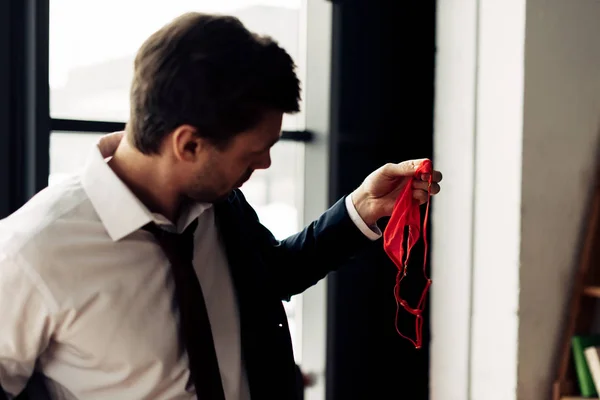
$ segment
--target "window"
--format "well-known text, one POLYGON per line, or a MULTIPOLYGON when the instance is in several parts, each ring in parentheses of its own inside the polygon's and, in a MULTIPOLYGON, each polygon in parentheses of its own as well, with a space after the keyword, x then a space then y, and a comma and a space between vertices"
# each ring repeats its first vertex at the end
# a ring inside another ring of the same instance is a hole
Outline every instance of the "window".
MULTIPOLYGON (((129 114, 129 90, 133 72, 133 62, 135 54, 145 39, 162 26, 181 14, 190 11, 194 11, 229 14, 238 17, 251 31, 272 36, 287 50, 299 66, 299 75, 303 82, 303 54, 300 37, 300 28, 303 0, 174 0, 166 2, 151 2, 140 0, 109 0, 94 2, 83 2, 75 0, 55 0, 50 2, 50 60, 49 64, 51 112, 52 118, 88 120, 127 121, 129 114)), ((285 116, 283 130, 304 130, 304 118, 301 113, 293 116, 285 116)))
MULTIPOLYGON (((49 71, 50 93, 50 108, 54 129, 50 137, 50 164, 49 185, 81 168, 89 151, 103 129, 98 127, 119 126, 129 119, 129 91, 133 70, 133 61, 138 48, 150 34, 180 14, 190 11, 230 14, 238 17, 250 30, 272 36, 289 52, 296 62, 300 80, 303 85, 305 70, 305 50, 302 39, 305 29, 303 15, 306 0, 174 0, 167 2, 151 2, 140 0, 105 0, 101 2, 84 2, 77 0, 51 0, 50 5, 49 71)), ((304 147, 302 141, 283 140, 272 149, 272 165, 269 170, 256 172, 242 188, 249 201, 255 208, 262 222, 280 239, 284 238, 297 231, 302 220, 304 147)), ((299 323, 296 306, 298 299, 285 304, 296 355, 300 356, 299 323)), ((301 138, 306 135, 293 135, 305 129, 304 113, 284 117, 283 129, 290 134, 284 137, 301 138)))

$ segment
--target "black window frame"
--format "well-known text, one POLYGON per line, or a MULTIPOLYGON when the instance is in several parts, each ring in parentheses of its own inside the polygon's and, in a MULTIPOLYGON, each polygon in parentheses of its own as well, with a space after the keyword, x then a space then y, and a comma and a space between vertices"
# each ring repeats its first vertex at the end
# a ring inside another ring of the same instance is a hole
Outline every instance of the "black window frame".
MULTIPOLYGON (((59 131, 62 133, 109 133, 124 130, 125 126, 124 122, 105 121, 91 120, 71 119, 51 118, 51 131, 59 131)), ((312 132, 305 130, 282 130, 281 140, 287 141, 306 142, 310 142, 313 138, 312 132)))
MULTIPOLYGON (((0 5, 0 194, 0 219, 16 210, 39 191, 47 186, 50 167, 50 136, 52 132, 58 131, 66 133, 108 133, 124 129, 125 122, 76 119, 52 118, 50 107, 49 67, 49 31, 50 21, 49 8, 50 0, 1 0, 0 5)), ((284 130, 281 137, 283 141, 311 142, 314 136, 312 132, 305 130, 284 130)))

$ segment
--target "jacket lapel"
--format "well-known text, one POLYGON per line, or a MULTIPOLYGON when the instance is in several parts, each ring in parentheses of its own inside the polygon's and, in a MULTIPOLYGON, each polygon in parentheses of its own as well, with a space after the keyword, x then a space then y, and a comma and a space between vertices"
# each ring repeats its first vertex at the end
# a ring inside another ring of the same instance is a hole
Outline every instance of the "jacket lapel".
POLYGON ((259 310, 265 308, 260 304, 261 292, 260 282, 256 269, 256 263, 261 260, 254 255, 255 251, 246 241, 247 235, 240 221, 243 217, 230 201, 227 200, 215 205, 216 223, 225 247, 231 276, 236 296, 239 311, 242 358, 245 366, 252 398, 261 398, 264 365, 260 366, 260 355, 254 350, 264 348, 264 343, 261 343, 260 329, 262 316, 259 310))
POLYGON ((234 192, 229 198, 215 205, 216 223, 224 245, 238 304, 243 363, 246 369, 252 399, 272 398, 275 393, 280 400, 296 399, 295 388, 294 361, 285 313, 281 301, 276 298, 268 284, 266 267, 258 248, 251 242, 257 233, 251 231, 252 224, 244 222, 251 216, 245 215, 234 192))

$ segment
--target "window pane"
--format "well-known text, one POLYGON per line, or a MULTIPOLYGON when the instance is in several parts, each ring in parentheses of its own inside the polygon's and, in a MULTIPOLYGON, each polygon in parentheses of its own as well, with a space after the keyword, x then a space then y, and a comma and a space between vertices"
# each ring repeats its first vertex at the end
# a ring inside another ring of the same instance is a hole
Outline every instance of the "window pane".
POLYGON ((101 134, 93 133, 74 133, 52 132, 50 136, 50 172, 48 184, 52 185, 73 174, 78 173, 85 164, 87 158, 93 148, 93 146, 98 140, 101 134))
MULTIPOLYGON (((129 89, 132 77, 134 56, 138 48, 149 35, 171 20, 184 12, 193 11, 230 14, 238 17, 250 30, 274 37, 290 54, 297 63, 299 79, 304 82, 304 52, 302 37, 305 27, 301 25, 301 13, 306 0, 173 0, 169 1, 127 0, 106 0, 99 2, 72 0, 52 0, 50 4, 50 69, 51 117, 58 118, 92 120, 127 121, 129 117, 129 89)), ((284 117, 284 129, 304 130, 304 116, 300 114, 284 117)))

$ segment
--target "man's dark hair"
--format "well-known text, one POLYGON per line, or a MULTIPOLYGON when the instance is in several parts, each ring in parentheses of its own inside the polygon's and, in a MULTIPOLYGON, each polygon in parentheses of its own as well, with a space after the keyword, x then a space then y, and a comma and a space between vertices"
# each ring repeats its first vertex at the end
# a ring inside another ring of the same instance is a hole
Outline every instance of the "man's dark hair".
POLYGON ((187 12, 153 34, 141 47, 136 56, 131 94, 131 112, 129 124, 135 147, 145 154, 157 153, 164 138, 178 126, 188 124, 197 128, 199 135, 208 139, 218 146, 226 145, 232 137, 256 126, 267 110, 291 113, 299 111, 300 89, 294 63, 290 55, 271 38, 250 33, 236 17, 187 12))

